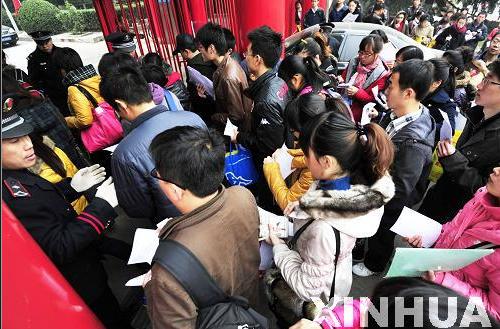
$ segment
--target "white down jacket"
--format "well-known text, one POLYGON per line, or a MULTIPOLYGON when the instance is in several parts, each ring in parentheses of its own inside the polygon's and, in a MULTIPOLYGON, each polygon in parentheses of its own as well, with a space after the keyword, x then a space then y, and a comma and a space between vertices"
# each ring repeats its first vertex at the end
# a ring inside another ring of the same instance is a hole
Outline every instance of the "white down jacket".
POLYGON ((332 226, 340 231, 340 252, 337 266, 335 296, 346 297, 350 291, 352 280, 352 250, 355 244, 356 238, 364 238, 372 236, 377 232, 384 210, 384 206, 394 195, 395 188, 391 176, 385 175, 372 186, 354 185, 348 190, 335 190, 329 191, 317 190, 317 182, 313 183, 309 190, 300 200, 300 210, 306 213, 310 217, 315 219, 300 236, 297 241, 295 250, 290 250, 286 244, 280 244, 273 247, 274 260, 283 277, 292 290, 303 300, 309 301, 313 298, 329 297, 335 266, 336 241, 332 226))

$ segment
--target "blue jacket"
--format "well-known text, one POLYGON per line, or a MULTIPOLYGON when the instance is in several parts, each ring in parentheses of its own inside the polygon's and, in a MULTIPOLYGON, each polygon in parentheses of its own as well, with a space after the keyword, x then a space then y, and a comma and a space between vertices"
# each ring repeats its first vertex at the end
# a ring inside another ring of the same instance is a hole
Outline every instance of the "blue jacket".
POLYGON ((142 114, 131 122, 131 130, 119 144, 113 154, 111 162, 113 176, 119 204, 130 217, 143 218, 149 218, 156 223, 166 218, 176 216, 180 214, 161 190, 156 179, 151 177, 150 173, 154 167, 154 163, 149 151, 150 144, 155 137, 162 132, 171 128, 182 125, 195 126, 206 128, 205 124, 198 115, 187 111, 170 112, 165 106, 159 105, 142 114))

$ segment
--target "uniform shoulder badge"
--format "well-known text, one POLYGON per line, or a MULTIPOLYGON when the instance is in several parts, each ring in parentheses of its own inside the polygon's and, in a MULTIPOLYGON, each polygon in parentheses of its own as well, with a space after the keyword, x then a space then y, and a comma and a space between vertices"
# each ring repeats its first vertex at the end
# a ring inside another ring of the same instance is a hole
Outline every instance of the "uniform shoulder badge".
POLYGON ((17 180, 11 177, 9 177, 3 180, 6 187, 9 191, 13 198, 18 198, 31 197, 31 195, 25 187, 17 180))

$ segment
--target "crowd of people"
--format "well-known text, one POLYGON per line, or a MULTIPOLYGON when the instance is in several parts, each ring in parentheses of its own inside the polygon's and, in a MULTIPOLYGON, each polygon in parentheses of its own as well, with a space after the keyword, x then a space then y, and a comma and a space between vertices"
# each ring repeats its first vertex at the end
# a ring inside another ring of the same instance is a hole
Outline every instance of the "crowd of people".
MULTIPOLYGON (((500 313, 500 187, 500 32, 494 35, 490 46, 475 56, 476 42, 486 35, 480 14, 473 25, 476 37, 448 48, 442 57, 424 61, 422 50, 412 45, 393 53, 384 51, 388 36, 377 30, 360 41, 358 54, 343 72, 336 70, 335 43, 323 29, 301 42, 293 53, 282 58, 283 36, 265 25, 247 34, 242 61, 231 31, 211 22, 200 28, 195 37, 185 34, 177 35, 174 56, 180 55, 187 65, 187 84, 157 52, 136 58, 133 34, 116 32, 106 37, 115 50, 101 57, 98 67, 84 64, 76 50, 54 46, 49 31, 38 31, 31 34, 38 47, 28 58, 28 73, 8 65, 3 53, 2 78, 2 199, 91 309, 107 328, 130 328, 130 314, 122 310, 110 287, 101 259, 106 253, 127 261, 131 251, 130 243, 106 236, 121 208, 129 218, 146 218, 159 227, 160 246, 143 284, 147 308, 153 328, 195 328, 206 315, 195 296, 196 281, 190 288, 164 264, 163 254, 175 258, 181 268, 189 268, 169 245, 179 245, 201 265, 224 294, 237 297, 231 302, 258 310, 259 284, 263 284, 271 308, 281 328, 310 328, 361 327, 364 309, 362 300, 321 308, 318 303, 349 296, 354 276, 365 277, 382 274, 390 264, 396 234, 390 230, 406 206, 414 209, 445 225, 433 248, 460 249, 489 246, 495 252, 457 271, 426 272, 423 277, 382 279, 373 292, 365 291, 377 308, 381 297, 438 297, 456 297, 461 314, 468 311, 468 298, 477 298, 486 310, 474 321, 499 327, 500 313), (227 161, 235 149, 247 152, 253 177, 239 186, 229 179, 227 161), (279 228, 271 223, 263 237, 260 209, 294 218, 293 231, 288 240, 279 235, 279 228), (263 246, 271 247, 273 265, 264 271, 260 266, 263 246), (188 77, 195 71, 212 82, 213 90, 188 77), (342 323, 347 308, 356 309, 352 325, 342 323), (282 151, 291 157, 290 168, 280 168, 282 151), (443 173, 430 185, 430 175, 439 166, 443 173), (468 118, 463 130, 457 124, 459 115, 468 118), (287 178, 281 169, 294 170, 287 178)), ((366 17, 431 42, 434 29, 420 10, 420 0, 391 20, 382 0, 377 0, 366 17)), ((331 21, 362 17, 359 2, 339 0, 328 15, 331 21)), ((312 9, 304 15, 305 27, 324 21, 327 16, 314 0, 312 9)), ((448 27, 441 26, 439 37, 467 30, 460 16, 448 27)), ((423 327, 433 327, 438 309, 426 308, 423 327)), ((409 247, 422 248, 422 236, 405 237, 409 247)), ((378 327, 376 321, 368 316, 368 327, 378 327)), ((439 299, 439 308, 446 306, 447 299, 439 299)), ((397 309, 391 302, 390 313, 397 309)))

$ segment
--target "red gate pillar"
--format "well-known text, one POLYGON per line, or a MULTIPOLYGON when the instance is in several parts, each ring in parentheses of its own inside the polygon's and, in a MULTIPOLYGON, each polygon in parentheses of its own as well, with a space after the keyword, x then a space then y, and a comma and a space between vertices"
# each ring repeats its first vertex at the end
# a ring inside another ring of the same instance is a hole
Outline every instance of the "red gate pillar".
POLYGON ((253 1, 245 0, 238 0, 236 3, 236 11, 238 16, 240 41, 241 49, 245 49, 248 41, 246 35, 252 30, 263 25, 267 25, 274 30, 284 35, 286 31, 285 24, 285 16, 286 0, 251 0, 253 1))
POLYGON ((205 0, 190 0, 191 17, 193 24, 194 32, 196 33, 201 27, 207 23, 207 11, 206 9, 205 0))
MULTIPOLYGON (((114 6, 112 0, 93 0, 93 5, 96 11, 102 30, 104 37, 111 33, 118 30, 118 20, 114 6)), ((110 43, 107 43, 108 50, 111 51, 110 43)))

